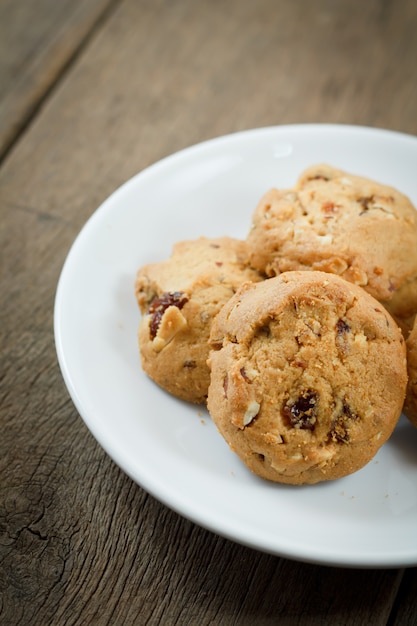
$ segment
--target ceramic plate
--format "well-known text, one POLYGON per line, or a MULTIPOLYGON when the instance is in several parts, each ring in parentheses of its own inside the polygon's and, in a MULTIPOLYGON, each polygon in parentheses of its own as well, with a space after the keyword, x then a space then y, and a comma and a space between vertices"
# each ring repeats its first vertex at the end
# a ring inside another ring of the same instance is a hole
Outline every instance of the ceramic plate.
POLYGON ((176 400, 151 382, 141 370, 136 337, 140 316, 133 293, 136 270, 144 264, 168 258, 174 241, 226 235, 245 238, 253 211, 260 197, 271 187, 292 187, 303 168, 321 161, 396 187, 417 204, 417 138, 378 129, 332 125, 295 125, 251 130, 215 139, 184 150, 153 165, 127 182, 104 202, 82 229, 67 257, 58 285, 55 307, 55 335, 58 358, 68 390, 82 418, 103 448, 132 479, 173 510, 207 529, 242 544, 280 556, 322 564, 357 567, 393 567, 417 565, 417 432, 403 416, 390 440, 364 469, 346 478, 313 486, 293 487, 269 483, 250 474, 221 438, 205 409, 176 400))

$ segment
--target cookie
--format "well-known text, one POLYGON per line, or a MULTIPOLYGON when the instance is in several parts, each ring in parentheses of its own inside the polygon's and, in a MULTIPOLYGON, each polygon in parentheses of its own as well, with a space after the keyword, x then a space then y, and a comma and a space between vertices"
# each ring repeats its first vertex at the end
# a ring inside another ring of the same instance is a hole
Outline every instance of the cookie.
POLYGON ((265 479, 288 484, 315 483, 348 475, 366 465, 390 436, 401 414, 407 381, 405 341, 400 330, 385 308, 361 288, 337 276, 317 271, 285 272, 258 284, 243 285, 222 309, 212 324, 210 357, 211 377, 207 405, 212 418, 225 440, 252 472, 265 479))
POLYGON ((233 294, 243 281, 258 281, 263 277, 247 265, 246 242, 227 237, 212 239, 202 237, 195 240, 178 242, 174 247, 170 258, 161 262, 146 265, 138 271, 135 286, 135 293, 142 315, 138 336, 142 367, 151 378, 168 392, 184 400, 202 404, 206 399, 210 375, 206 361, 209 353, 208 342, 212 320, 223 305, 233 294))
POLYGON ((261 199, 253 214, 252 227, 247 238, 252 265, 269 276, 278 275, 282 272, 296 270, 319 270, 339 275, 349 281, 362 287, 378 300, 389 304, 391 314, 400 320, 410 317, 410 312, 417 312, 417 211, 406 196, 392 188, 361 177, 352 175, 327 165, 317 165, 306 170, 300 177, 295 188, 284 190, 272 189, 261 199))
POLYGON ((404 412, 413 425, 417 427, 417 317, 416 319, 413 328, 406 341, 407 355, 407 363, 409 379, 408 381, 406 399, 404 406, 404 412))

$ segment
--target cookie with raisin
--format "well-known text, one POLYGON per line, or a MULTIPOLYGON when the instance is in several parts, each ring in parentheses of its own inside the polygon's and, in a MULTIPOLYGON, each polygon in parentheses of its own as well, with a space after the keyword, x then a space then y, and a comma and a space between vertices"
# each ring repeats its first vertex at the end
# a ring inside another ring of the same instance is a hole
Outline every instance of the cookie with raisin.
POLYGON ((414 325, 406 341, 408 374, 409 378, 407 388, 407 393, 403 411, 413 425, 417 427, 417 317, 414 323, 414 325))
POLYGON ((146 265, 138 271, 135 284, 135 293, 142 315, 138 336, 142 368, 153 380, 168 392, 184 400, 197 403, 205 403, 210 377, 207 361, 209 350, 208 342, 212 321, 220 309, 244 281, 260 281, 262 276, 248 265, 246 242, 227 237, 210 239, 203 236, 199 239, 179 242, 174 245, 170 258, 160 262, 146 265))
POLYGON ((343 171, 327 165, 315 165, 303 172, 294 188, 281 190, 273 188, 265 194, 256 207, 252 219, 252 227, 247 238, 250 251, 250 259, 253 266, 271 276, 278 275, 282 272, 297 270, 317 270, 336 274, 353 283, 362 287, 381 302, 389 305, 390 312, 398 322, 406 326, 411 315, 417 311, 417 211, 408 198, 394 188, 343 171))
POLYGON ((342 477, 352 473, 366 465, 390 436, 401 414, 407 382, 405 342, 401 331, 384 307, 361 288, 335 275, 316 271, 295 271, 284 273, 260 283, 243 285, 222 309, 212 324, 210 357, 211 379, 208 395, 208 409, 223 438, 253 473, 265 479, 288 484, 310 484, 342 477))

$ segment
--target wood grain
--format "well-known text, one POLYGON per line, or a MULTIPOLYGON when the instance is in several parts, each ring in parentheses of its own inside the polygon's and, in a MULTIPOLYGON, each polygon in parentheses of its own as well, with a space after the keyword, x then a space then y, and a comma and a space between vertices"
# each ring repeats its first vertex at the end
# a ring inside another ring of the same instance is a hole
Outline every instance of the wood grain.
POLYGON ((0 40, 1 44, 0 67, 0 159, 25 126, 81 47, 93 30, 118 0, 34 0, 28 1, 0 0, 0 40))
MULTIPOLYGON (((78 33, 92 33, 70 65, 56 65, 53 91, 41 87, 43 102, 22 134, 10 119, 6 124, 12 144, 0 170, 0 263, 2 294, 0 341, 0 624, 165 624, 169 625, 322 624, 414 624, 417 570, 349 570, 292 562, 240 546, 198 527, 161 505, 121 472, 93 439, 70 401, 56 361, 52 323, 55 290, 64 259, 78 231, 102 200, 126 179, 159 158, 201 140, 250 127, 299 122, 338 122, 377 126, 417 134, 417 37, 417 6, 414 0, 352 2, 322 0, 306 3, 266 0, 233 0, 227 3, 216 0, 124 0, 102 14, 109 3, 87 2, 90 18, 72 17, 78 33)), ((41 20, 49 21, 50 41, 63 27, 63 16, 71 4, 67 3, 55 27, 46 5, 33 20, 36 32, 46 32, 41 20)), ((15 2, 7 7, 13 19, 19 19, 15 2)), ((36 81, 36 71, 27 66, 27 79, 36 81)), ((11 78, 7 93, 17 89, 11 78)))

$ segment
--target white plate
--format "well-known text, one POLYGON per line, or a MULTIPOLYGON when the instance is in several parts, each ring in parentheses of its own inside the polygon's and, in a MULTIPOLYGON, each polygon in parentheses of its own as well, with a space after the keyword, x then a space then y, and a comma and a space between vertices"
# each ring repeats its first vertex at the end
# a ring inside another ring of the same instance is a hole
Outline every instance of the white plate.
POLYGON ((169 507, 198 524, 235 541, 276 555, 322 564, 365 567, 393 567, 417 565, 417 432, 403 416, 392 438, 363 470, 343 479, 314 486, 294 487, 268 483, 250 474, 219 436, 205 409, 176 400, 158 388, 141 372, 136 336, 140 315, 132 292, 136 271, 143 264, 168 258, 173 242, 202 235, 246 237, 253 209, 263 193, 273 186, 292 186, 302 169, 320 161, 393 185, 417 202, 417 138, 377 129, 332 125, 296 125, 257 129, 218 138, 187 149, 165 159, 135 176, 106 200, 85 225, 67 257, 58 286, 55 307, 55 335, 58 358, 68 390, 82 418, 104 449, 127 474, 169 507))

